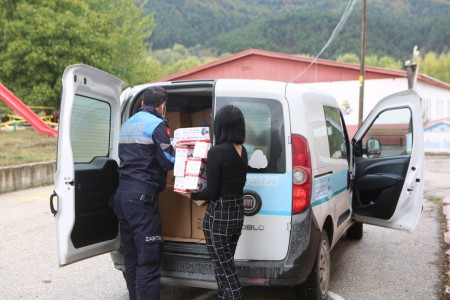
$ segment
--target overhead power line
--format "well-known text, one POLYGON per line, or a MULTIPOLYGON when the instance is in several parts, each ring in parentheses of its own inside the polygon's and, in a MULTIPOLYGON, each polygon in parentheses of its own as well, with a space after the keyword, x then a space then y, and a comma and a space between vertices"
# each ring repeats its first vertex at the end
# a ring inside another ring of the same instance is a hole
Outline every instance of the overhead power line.
POLYGON ((336 26, 327 42, 324 46, 314 58, 312 62, 301 72, 288 82, 292 82, 294 81, 304 74, 317 60, 320 56, 332 43, 346 22, 352 11, 354 6, 358 0, 349 0, 339 22, 336 26))

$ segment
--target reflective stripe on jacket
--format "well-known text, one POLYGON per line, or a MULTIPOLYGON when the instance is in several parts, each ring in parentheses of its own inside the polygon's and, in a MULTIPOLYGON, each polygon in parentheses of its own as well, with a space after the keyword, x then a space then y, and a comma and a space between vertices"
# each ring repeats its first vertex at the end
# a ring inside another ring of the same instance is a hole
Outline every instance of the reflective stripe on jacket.
POLYGON ((162 118, 152 107, 144 106, 134 115, 123 124, 120 131, 119 150, 120 165, 119 169, 121 186, 128 183, 133 186, 138 188, 137 192, 141 192, 151 196, 155 196, 166 187, 166 171, 173 169, 175 152, 170 143, 170 133, 167 121, 162 118))

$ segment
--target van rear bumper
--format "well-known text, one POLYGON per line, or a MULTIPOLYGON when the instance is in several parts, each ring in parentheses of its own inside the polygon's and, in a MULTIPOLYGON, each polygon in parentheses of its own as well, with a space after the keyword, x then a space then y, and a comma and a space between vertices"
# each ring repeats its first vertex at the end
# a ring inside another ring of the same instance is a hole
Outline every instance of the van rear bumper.
MULTIPOLYGON (((320 231, 310 209, 304 213, 299 215, 292 216, 292 226, 291 235, 288 252, 285 259, 280 261, 236 261, 236 267, 242 285, 275 286, 294 286, 306 281, 313 268, 320 240, 320 231)), ((208 288, 215 287, 214 269, 209 256, 205 253, 197 256, 166 252, 164 255, 164 259, 162 275, 162 282, 173 284, 208 288)))

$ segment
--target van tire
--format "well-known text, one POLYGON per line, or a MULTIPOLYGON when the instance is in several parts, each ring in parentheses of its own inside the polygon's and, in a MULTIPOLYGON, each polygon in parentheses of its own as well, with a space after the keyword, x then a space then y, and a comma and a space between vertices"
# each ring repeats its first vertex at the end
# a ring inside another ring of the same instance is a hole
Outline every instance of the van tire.
POLYGON ((353 225, 348 228, 347 233, 347 237, 348 239, 357 240, 362 239, 363 235, 363 223, 357 222, 356 221, 353 225))
POLYGON ((330 281, 330 269, 331 265, 330 254, 330 245, 328 236, 326 231, 323 230, 321 234, 321 240, 318 248, 316 260, 313 269, 306 282, 298 286, 297 291, 297 299, 320 300, 324 300, 328 299, 328 293, 330 281))

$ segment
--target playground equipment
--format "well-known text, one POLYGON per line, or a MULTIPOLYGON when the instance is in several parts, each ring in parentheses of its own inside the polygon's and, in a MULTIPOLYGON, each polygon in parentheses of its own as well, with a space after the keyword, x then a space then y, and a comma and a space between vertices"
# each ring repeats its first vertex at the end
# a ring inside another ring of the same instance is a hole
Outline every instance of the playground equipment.
POLYGON ((56 138, 59 131, 51 126, 57 126, 57 123, 49 120, 48 116, 41 117, 32 111, 31 108, 26 105, 2 84, 0 82, 0 98, 10 107, 17 113, 21 116, 20 117, 13 115, 8 115, 9 121, 4 123, 10 123, 11 121, 11 125, 17 124, 21 122, 26 122, 32 126, 36 130, 42 133, 47 134, 56 138))

